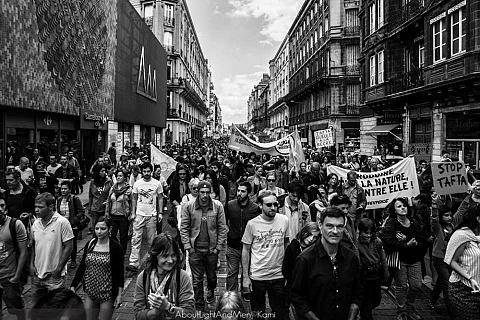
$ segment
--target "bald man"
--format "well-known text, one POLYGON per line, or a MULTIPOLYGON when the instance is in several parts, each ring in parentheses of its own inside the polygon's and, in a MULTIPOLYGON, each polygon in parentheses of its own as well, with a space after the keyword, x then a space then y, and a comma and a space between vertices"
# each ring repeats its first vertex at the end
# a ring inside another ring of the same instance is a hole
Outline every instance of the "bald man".
POLYGON ((21 157, 19 163, 20 164, 14 168, 21 172, 21 179, 29 186, 33 186, 34 180, 34 175, 33 170, 29 167, 30 163, 29 159, 26 157, 21 157))

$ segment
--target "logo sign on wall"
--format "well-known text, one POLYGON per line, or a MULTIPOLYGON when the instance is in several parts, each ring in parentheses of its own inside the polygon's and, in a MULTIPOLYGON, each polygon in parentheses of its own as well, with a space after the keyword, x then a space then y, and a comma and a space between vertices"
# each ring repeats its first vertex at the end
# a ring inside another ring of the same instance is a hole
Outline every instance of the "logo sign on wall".
POLYGON ((324 147, 329 147, 334 145, 333 136, 333 130, 331 128, 323 130, 319 130, 314 132, 315 144, 317 148, 324 147))

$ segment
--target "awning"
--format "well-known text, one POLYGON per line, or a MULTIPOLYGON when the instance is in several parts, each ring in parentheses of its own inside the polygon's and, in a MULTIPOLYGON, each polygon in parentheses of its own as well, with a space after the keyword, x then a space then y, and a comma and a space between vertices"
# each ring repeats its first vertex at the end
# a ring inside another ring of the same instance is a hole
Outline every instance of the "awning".
POLYGON ((391 132, 394 129, 401 125, 399 124, 390 124, 388 125, 378 125, 371 129, 365 132, 366 134, 373 135, 386 135, 391 134, 397 139, 401 141, 403 141, 403 139, 391 132))

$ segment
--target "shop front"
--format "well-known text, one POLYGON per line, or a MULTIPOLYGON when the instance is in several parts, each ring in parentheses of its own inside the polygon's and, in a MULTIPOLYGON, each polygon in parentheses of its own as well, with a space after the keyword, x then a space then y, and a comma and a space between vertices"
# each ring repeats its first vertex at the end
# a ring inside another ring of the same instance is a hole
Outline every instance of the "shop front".
POLYGON ((90 110, 82 110, 80 118, 81 144, 81 152, 83 163, 85 164, 85 168, 89 168, 95 161, 101 153, 107 151, 107 146, 106 142, 107 134, 107 125, 108 119, 107 115, 90 110))
POLYGON ((376 138, 376 145, 373 153, 376 155, 390 155, 403 156, 403 124, 402 113, 397 110, 386 110, 381 112, 379 117, 377 117, 375 126, 364 133, 376 138))
POLYGON ((445 150, 450 152, 452 158, 461 160, 468 164, 477 170, 480 168, 480 110, 472 111, 457 112, 444 114, 445 120, 445 150))

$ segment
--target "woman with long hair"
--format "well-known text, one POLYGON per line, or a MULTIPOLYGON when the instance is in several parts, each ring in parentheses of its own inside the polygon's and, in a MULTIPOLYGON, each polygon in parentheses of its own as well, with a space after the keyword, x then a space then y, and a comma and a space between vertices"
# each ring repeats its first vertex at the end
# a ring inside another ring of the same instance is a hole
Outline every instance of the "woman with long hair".
POLYGON ((128 243, 128 234, 130 223, 129 219, 131 214, 132 187, 128 184, 126 180, 128 176, 126 172, 122 169, 117 169, 115 175, 117 181, 110 190, 106 206, 106 217, 110 219, 111 227, 111 236, 113 239, 117 239, 117 234, 119 234, 120 243, 125 254, 128 243))
POLYGON ((137 320, 175 318, 177 313, 186 314, 190 314, 194 312, 194 295, 192 282, 186 271, 182 270, 180 266, 183 259, 179 245, 171 236, 162 233, 154 238, 147 261, 145 269, 137 277, 134 300, 134 308, 137 320))
POLYGON ((100 217, 96 222, 95 227, 95 237, 85 245, 82 259, 71 285, 71 290, 75 291, 81 281, 86 294, 85 303, 85 307, 87 315, 87 320, 111 320, 113 315, 114 308, 119 306, 121 302, 124 282, 124 255, 121 246, 114 240, 109 238, 110 225, 109 220, 104 217, 100 217))
POLYGON ((107 173, 108 167, 104 165, 97 165, 92 168, 93 175, 93 179, 90 184, 89 193, 89 206, 88 204, 89 213, 92 218, 92 226, 95 226, 97 220, 101 217, 105 215, 106 205, 108 195, 111 188, 113 184, 111 180, 108 178, 107 173))
POLYGON ((209 182, 212 186, 212 190, 211 197, 212 199, 220 201, 224 206, 226 202, 226 193, 224 187, 220 184, 218 180, 217 175, 214 170, 210 170, 205 173, 205 180, 209 182))
POLYGON ((342 194, 341 189, 341 183, 337 174, 333 173, 330 173, 327 177, 325 185, 325 189, 327 193, 327 199, 331 199, 335 194, 340 195, 342 194))
POLYGON ((181 164, 180 163, 177 167, 170 184, 170 195, 169 195, 171 203, 176 207, 180 205, 182 199, 185 195, 190 193, 189 186, 189 182, 191 179, 189 171, 187 167, 181 164))
POLYGON ((447 247, 444 261, 452 268, 452 273, 449 279, 448 292, 448 301, 450 308, 452 319, 458 319, 467 320, 480 319, 480 209, 471 206, 464 214, 462 223, 458 229, 454 232, 449 241, 447 247))
POLYGON ((394 269, 395 287, 395 294, 397 302, 397 319, 403 319, 409 317, 413 319, 421 319, 413 304, 417 296, 421 291, 422 282, 421 261, 424 257, 427 240, 421 232, 421 225, 413 218, 412 209, 405 198, 395 198, 389 205, 389 217, 386 221, 381 234, 381 238, 384 244, 386 254, 394 254, 398 253, 399 265, 399 269, 394 269))

